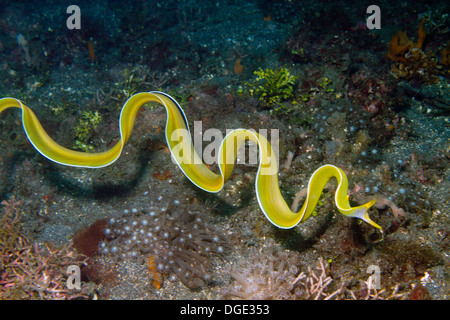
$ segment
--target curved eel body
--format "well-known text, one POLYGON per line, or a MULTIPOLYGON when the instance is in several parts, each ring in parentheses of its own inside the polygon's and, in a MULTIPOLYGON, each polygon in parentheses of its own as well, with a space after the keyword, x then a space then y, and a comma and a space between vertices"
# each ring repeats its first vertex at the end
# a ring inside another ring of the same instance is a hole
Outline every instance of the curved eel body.
POLYGON ((77 167, 98 168, 107 166, 115 162, 119 157, 132 132, 138 110, 148 102, 158 102, 165 107, 167 114, 165 133, 168 148, 179 167, 190 181, 203 190, 210 192, 219 192, 231 175, 235 164, 237 152, 242 144, 249 140, 255 142, 259 148, 259 162, 256 177, 256 194, 258 202, 263 212, 269 221, 280 228, 291 228, 304 221, 310 217, 319 199, 325 184, 332 178, 336 178, 338 185, 335 195, 335 202, 339 211, 346 216, 358 218, 381 230, 380 226, 370 219, 367 211, 376 201, 371 201, 355 208, 350 206, 347 193, 348 189, 348 180, 343 170, 333 165, 328 164, 322 166, 314 172, 308 184, 307 197, 301 209, 297 212, 292 212, 281 194, 278 181, 278 165, 273 150, 265 137, 247 129, 237 129, 230 132, 221 143, 218 154, 217 162, 219 166, 220 174, 211 171, 203 162, 194 148, 187 124, 187 119, 180 105, 170 96, 161 92, 153 91, 135 94, 127 100, 121 111, 119 120, 120 140, 117 144, 107 151, 95 153, 88 153, 71 150, 56 143, 45 131, 33 111, 19 100, 12 98, 6 98, 0 99, 0 113, 4 110, 10 108, 20 108, 22 112, 22 119, 23 127, 28 139, 38 152, 48 159, 60 164, 77 167))

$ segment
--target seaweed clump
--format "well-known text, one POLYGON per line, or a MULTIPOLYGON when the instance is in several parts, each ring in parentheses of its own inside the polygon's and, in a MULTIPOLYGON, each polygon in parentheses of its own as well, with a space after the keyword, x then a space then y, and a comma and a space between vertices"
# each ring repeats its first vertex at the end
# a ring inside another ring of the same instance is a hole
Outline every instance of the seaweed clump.
POLYGON ((257 77, 252 83, 245 83, 251 96, 255 96, 268 107, 273 107, 280 103, 293 97, 294 91, 294 87, 297 77, 291 74, 288 69, 284 68, 274 70, 266 68, 267 69, 260 69, 254 72, 257 77))

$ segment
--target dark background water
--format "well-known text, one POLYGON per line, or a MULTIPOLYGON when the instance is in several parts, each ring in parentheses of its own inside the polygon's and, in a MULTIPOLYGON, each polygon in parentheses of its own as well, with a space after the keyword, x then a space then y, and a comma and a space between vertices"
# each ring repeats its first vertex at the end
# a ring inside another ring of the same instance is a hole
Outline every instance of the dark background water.
MULTIPOLYGON (((225 235, 232 242, 224 260, 208 256, 206 265, 212 268, 215 280, 191 291, 173 274, 159 275, 144 248, 139 259, 127 257, 118 263, 117 256, 95 252, 85 283, 95 286, 102 298, 192 299, 241 297, 314 298, 302 285, 288 286, 302 271, 317 279, 326 265, 326 275, 334 280, 325 293, 341 290, 333 297, 342 299, 389 298, 448 299, 449 197, 450 180, 449 73, 441 54, 449 44, 449 4, 444 1, 230 1, 0 1, 0 96, 18 97, 34 110, 50 135, 65 147, 80 148, 75 142, 84 143, 83 151, 106 150, 118 140, 117 120, 126 98, 140 91, 161 90, 174 96, 185 110, 190 123, 202 121, 203 129, 272 128, 280 129, 281 190, 289 205, 316 168, 328 162, 341 166, 349 175, 351 200, 360 204, 374 198, 380 200, 370 216, 385 229, 385 240, 376 244, 373 229, 338 214, 333 203, 333 187, 327 188, 315 217, 291 230, 279 230, 269 224, 258 207, 254 191, 254 166, 238 167, 223 192, 212 196, 193 187, 169 159, 164 139, 165 114, 162 109, 148 108, 140 112, 131 140, 115 165, 96 170, 63 167, 46 160, 32 148, 23 132, 18 111, 6 111, 0 115, 0 199, 20 208, 20 232, 33 244, 51 243, 67 250, 75 235, 97 221, 125 216, 140 223, 151 205, 162 210, 179 198, 187 200, 186 208, 212 218, 205 224, 218 234, 225 235), (266 68, 272 70, 284 68, 296 77, 293 96, 270 105, 248 92, 256 71, 266 68), (387 57, 391 39, 400 29, 416 44, 423 17, 426 34, 424 45, 411 53, 424 53, 417 60, 393 61, 387 57), (367 266, 380 265, 384 292, 367 291, 367 266), (81 30, 71 30, 66 27, 68 5, 75 4, 81 9, 81 30), (367 30, 367 6, 377 4, 381 11, 381 30, 367 30), (83 127, 82 120, 97 111, 101 116, 98 127, 83 127), (259 290, 244 290, 242 279, 253 279, 259 290), (280 286, 271 289, 266 280, 271 276, 279 279, 280 286), (160 289, 153 282, 159 276, 165 278, 160 289), (411 71, 408 77, 399 71, 404 67, 411 71), (75 128, 88 130, 85 138, 75 128)), ((11 209, 4 204, 2 234, 17 239, 9 228, 11 209)), ((7 257, 16 257, 20 244, 9 246, 0 240, 7 257)), ((89 233, 83 238, 90 248, 99 249, 99 240, 89 233)), ((119 237, 112 242, 126 251, 128 239, 119 237)), ((24 296, 41 297, 32 289, 24 296)), ((38 278, 31 278, 25 285, 35 284, 38 278)), ((173 221, 166 228, 180 229, 173 221)))

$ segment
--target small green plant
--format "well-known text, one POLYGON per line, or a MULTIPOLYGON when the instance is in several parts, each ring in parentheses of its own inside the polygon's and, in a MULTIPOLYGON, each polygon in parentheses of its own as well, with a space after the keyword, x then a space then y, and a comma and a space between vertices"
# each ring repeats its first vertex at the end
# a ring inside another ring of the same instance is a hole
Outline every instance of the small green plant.
POLYGON ((318 84, 320 88, 325 89, 326 92, 333 92, 334 90, 334 89, 329 87, 330 84, 332 84, 332 80, 327 77, 323 77, 319 80, 318 84))
POLYGON ((189 96, 190 98, 192 95, 190 91, 185 88, 181 86, 182 87, 176 87, 169 90, 168 94, 174 98, 181 106, 185 106, 189 100, 189 96))
POLYGON ((317 204, 312 213, 312 216, 317 216, 318 212, 318 208, 324 205, 324 201, 323 196, 324 198, 324 194, 322 191, 322 193, 319 200, 318 200, 317 204))
POLYGON ((59 115, 63 114, 64 110, 65 112, 66 106, 63 106, 59 105, 55 107, 50 106, 52 112, 55 116, 59 116, 59 115))
POLYGON ((250 95, 258 97, 260 100, 265 102, 268 106, 272 106, 293 97, 294 87, 297 77, 291 74, 288 69, 284 68, 275 70, 269 69, 259 69, 253 73, 258 77, 251 83, 245 83, 249 91, 250 95))
POLYGON ((307 125, 311 124, 313 119, 310 117, 303 114, 295 114, 290 117, 289 122, 290 124, 298 126, 307 125))
POLYGON ((93 152, 94 150, 93 146, 91 145, 89 140, 92 136, 93 132, 97 127, 100 122, 102 117, 97 111, 93 112, 92 111, 84 112, 79 120, 77 125, 74 130, 75 140, 75 144, 74 148, 86 152, 93 152))
POLYGON ((121 85, 123 86, 122 92, 127 99, 136 93, 137 89, 136 90, 137 84, 137 83, 135 79, 135 70, 128 71, 130 70, 126 69, 122 72, 126 79, 121 85))
POLYGON ((305 48, 300 48, 299 50, 293 49, 291 50, 291 54, 304 58, 302 57, 305 57, 306 53, 304 49, 305 48))

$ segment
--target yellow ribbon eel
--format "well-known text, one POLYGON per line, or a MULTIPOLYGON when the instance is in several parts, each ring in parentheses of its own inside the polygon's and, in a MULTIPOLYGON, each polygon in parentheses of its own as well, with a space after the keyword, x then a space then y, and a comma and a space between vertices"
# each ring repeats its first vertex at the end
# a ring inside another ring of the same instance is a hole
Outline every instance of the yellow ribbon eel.
POLYGON ((263 212, 269 221, 280 228, 291 228, 308 219, 311 215, 327 182, 333 177, 337 179, 338 186, 335 193, 335 202, 339 211, 346 216, 358 218, 381 230, 380 226, 370 219, 367 211, 376 201, 371 201, 355 208, 350 206, 347 194, 348 188, 348 180, 342 169, 330 164, 324 165, 315 171, 309 181, 306 199, 301 209, 297 212, 292 212, 281 194, 278 181, 278 165, 273 150, 265 137, 253 131, 245 129, 236 129, 227 134, 219 147, 218 162, 220 174, 211 171, 203 162, 195 150, 189 131, 187 119, 180 105, 170 96, 161 92, 153 91, 135 94, 127 100, 121 111, 119 120, 120 140, 117 144, 107 151, 95 153, 89 153, 76 151, 65 148, 55 142, 45 131, 33 111, 19 100, 12 98, 6 98, 0 99, 0 113, 4 110, 10 108, 20 108, 22 112, 22 121, 24 130, 30 142, 43 156, 59 164, 77 167, 97 168, 110 165, 117 160, 130 136, 133 128, 138 110, 147 103, 152 102, 160 103, 165 107, 167 114, 165 133, 167 143, 172 155, 179 167, 190 181, 203 190, 215 193, 220 191, 232 173, 239 147, 248 140, 256 143, 259 147, 259 163, 256 178, 256 193, 258 202, 263 212))

